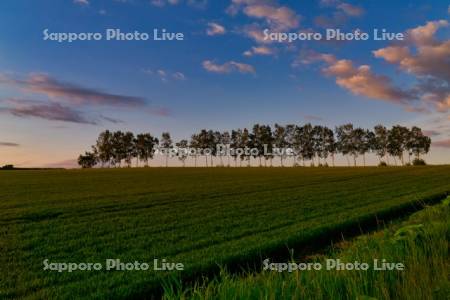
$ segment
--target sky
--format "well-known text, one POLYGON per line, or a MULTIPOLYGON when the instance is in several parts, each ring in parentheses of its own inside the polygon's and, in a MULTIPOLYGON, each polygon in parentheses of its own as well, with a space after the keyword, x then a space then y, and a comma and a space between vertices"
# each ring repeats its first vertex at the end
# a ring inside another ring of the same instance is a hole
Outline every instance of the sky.
POLYGON ((170 131, 174 140, 186 138, 203 128, 218 130, 250 127, 255 123, 270 124, 307 123, 320 124, 332 127, 350 122, 356 126, 371 128, 377 124, 419 126, 433 139, 432 149, 426 158, 429 163, 450 163, 450 6, 448 1, 358 1, 336 0, 299 1, 263 0, 84 0, 40 1, 6 0, 0 2, 0 165, 8 163, 23 167, 71 167, 76 165, 76 158, 94 143, 99 133, 105 129, 152 133, 159 137, 163 131, 170 131), (324 33, 329 29, 348 33, 361 32, 370 34, 367 40, 328 40, 276 41, 264 38, 264 29, 271 33, 324 33), (124 33, 148 33, 149 40, 106 40, 107 29, 117 29, 124 33), (103 36, 98 40, 57 41, 54 37, 62 33, 99 33, 103 36), (404 34, 404 40, 373 40, 373 29, 404 34), (153 40, 155 30, 183 34, 183 40, 153 40))

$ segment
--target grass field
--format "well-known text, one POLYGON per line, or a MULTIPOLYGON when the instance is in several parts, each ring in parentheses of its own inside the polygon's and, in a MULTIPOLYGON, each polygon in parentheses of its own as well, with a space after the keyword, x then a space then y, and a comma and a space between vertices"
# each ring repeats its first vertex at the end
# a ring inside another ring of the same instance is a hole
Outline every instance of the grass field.
POLYGON ((327 253, 307 257, 302 260, 294 260, 290 263, 309 262, 325 266, 320 270, 311 270, 284 272, 266 270, 237 276, 224 270, 216 277, 208 282, 200 282, 189 287, 183 287, 178 279, 172 278, 164 284, 165 289, 164 300, 185 299, 199 300, 218 299, 311 299, 324 300, 333 299, 337 300, 356 299, 388 299, 435 300, 450 299, 450 258, 449 254, 450 238, 450 197, 442 204, 429 207, 412 215, 404 222, 392 224, 385 229, 366 235, 360 236, 354 240, 344 241, 334 247, 327 253), (326 270, 327 261, 339 259, 341 263, 355 262, 366 263, 370 266, 367 270, 326 270), (404 270, 382 271, 374 269, 374 259, 384 259, 388 262, 401 262, 404 266, 404 270))
POLYGON ((207 168, 184 169, 166 168, 97 170, 13 171, 0 172, 0 263, 2 267, 0 277, 0 298, 87 298, 97 299, 128 298, 150 295, 168 273, 148 271, 81 271, 57 273, 43 270, 43 259, 55 262, 103 262, 108 258, 118 258, 125 262, 152 262, 155 257, 185 264, 184 276, 215 268, 216 263, 225 264, 253 258, 262 253, 320 236, 332 229, 347 224, 356 225, 358 221, 372 214, 392 210, 403 205, 444 195, 450 190, 450 166, 433 167, 385 168, 207 168))

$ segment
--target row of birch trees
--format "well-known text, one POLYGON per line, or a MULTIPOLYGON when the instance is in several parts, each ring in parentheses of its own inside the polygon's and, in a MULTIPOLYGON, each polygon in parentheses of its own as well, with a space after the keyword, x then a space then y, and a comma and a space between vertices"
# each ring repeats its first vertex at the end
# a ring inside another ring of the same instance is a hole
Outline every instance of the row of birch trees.
POLYGON ((380 165, 399 165, 423 163, 421 156, 429 152, 431 140, 428 136, 424 135, 421 129, 415 126, 409 128, 397 125, 389 129, 382 125, 377 125, 372 130, 355 127, 349 123, 337 127, 333 130, 325 126, 306 124, 301 126, 293 124, 283 125, 276 124, 272 127, 268 125, 255 124, 250 130, 246 128, 222 132, 204 129, 197 133, 193 134, 189 140, 185 139, 174 142, 169 132, 164 132, 159 139, 150 133, 141 133, 136 135, 131 132, 113 131, 106 130, 100 133, 96 142, 92 149, 79 156, 78 161, 80 166, 84 168, 95 167, 148 166, 150 160, 154 159, 156 155, 161 154, 163 165, 168 166, 171 159, 178 159, 184 167, 189 159, 192 166, 272 166, 275 159, 283 166, 334 166, 336 154, 344 155, 348 165, 357 166, 359 160, 365 167, 367 154, 372 153, 377 156, 380 165))

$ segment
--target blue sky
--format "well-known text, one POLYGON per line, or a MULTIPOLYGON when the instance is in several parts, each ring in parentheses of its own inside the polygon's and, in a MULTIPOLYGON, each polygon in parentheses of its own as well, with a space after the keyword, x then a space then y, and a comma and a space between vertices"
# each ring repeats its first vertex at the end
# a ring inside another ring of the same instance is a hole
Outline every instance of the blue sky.
POLYGON ((176 139, 188 137, 201 128, 226 129, 249 126, 254 123, 320 123, 332 127, 347 122, 364 127, 371 127, 379 123, 417 125, 428 131, 435 142, 428 160, 437 163, 449 163, 450 151, 450 103, 447 70, 450 65, 449 38, 449 1, 349 1, 333 0, 311 1, 243 0, 220 1, 194 0, 90 0, 40 1, 8 0, 0 2, 0 164, 9 162, 24 166, 59 165, 69 164, 94 141, 99 132, 106 128, 138 132, 149 131, 157 135, 168 129, 176 139), (326 28, 338 28, 348 33, 356 29, 370 33, 376 28, 405 33, 412 32, 411 38, 401 43, 385 41, 307 41, 288 43, 270 43, 252 38, 251 34, 267 28, 274 32, 322 31, 326 28), (43 40, 43 31, 46 27, 51 32, 103 32, 109 28, 117 28, 124 32, 136 31, 152 33, 154 28, 184 33, 184 41, 76 41, 71 43, 43 40))

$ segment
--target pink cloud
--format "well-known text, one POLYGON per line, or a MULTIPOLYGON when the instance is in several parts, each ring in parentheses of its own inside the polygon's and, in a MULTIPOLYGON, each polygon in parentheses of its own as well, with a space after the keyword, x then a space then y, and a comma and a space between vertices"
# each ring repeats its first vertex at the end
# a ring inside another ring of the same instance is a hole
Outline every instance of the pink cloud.
POLYGON ((61 161, 45 164, 44 167, 47 168, 79 168, 79 166, 77 160, 78 159, 68 159, 66 160, 61 161))
POLYGON ((206 31, 207 35, 212 36, 218 35, 222 35, 226 33, 226 31, 225 27, 219 24, 214 22, 210 22, 209 24, 208 22, 208 27, 206 31))
POLYGON ((449 86, 450 76, 450 40, 439 41, 435 37, 436 32, 441 28, 448 27, 449 23, 445 20, 427 22, 425 25, 408 30, 406 34, 407 38, 404 44, 390 46, 373 51, 374 56, 383 59, 389 63, 396 65, 402 70, 417 77, 419 81, 415 88, 416 92, 424 103, 433 106, 437 111, 445 112, 450 109, 450 90, 449 86))
POLYGON ((450 148, 450 139, 445 139, 447 140, 442 140, 431 143, 433 144, 431 145, 435 147, 450 148))
POLYGON ((364 9, 363 9, 360 7, 346 3, 343 2, 343 3, 338 4, 337 7, 339 9, 347 15, 349 16, 356 17, 362 16, 364 13, 364 9))
POLYGON ((51 103, 49 104, 23 100, 11 99, 8 102, 13 103, 13 107, 0 108, 0 112, 8 113, 13 115, 17 117, 26 118, 31 117, 49 120, 54 121, 59 121, 86 124, 96 125, 98 123, 96 121, 86 118, 81 112, 66 106, 64 106, 58 103, 51 103))
POLYGON ((50 98, 56 98, 64 100, 72 104, 92 104, 99 105, 122 106, 127 106, 132 107, 145 105, 145 101, 143 98, 109 93, 94 89, 85 87, 78 85, 61 81, 44 74, 32 74, 26 79, 19 79, 11 78, 5 75, 0 75, 0 84, 5 84, 19 87, 25 91, 31 93, 47 95, 50 98))
POLYGON ((202 64, 203 68, 209 72, 226 74, 227 73, 235 72, 244 73, 255 73, 255 71, 254 67, 248 64, 241 63, 233 61, 230 61, 225 63, 221 65, 213 62, 209 60, 205 60, 202 64))
POLYGON ((16 143, 8 142, 1 142, 0 140, 0 147, 19 147, 20 145, 16 143))
POLYGON ((286 6, 281 6, 274 1, 260 0, 232 0, 232 4, 228 7, 227 12, 232 15, 237 14, 240 10, 249 17, 264 20, 268 26, 275 30, 285 30, 295 28, 299 26, 300 17, 291 9, 286 6))
POLYGON ((320 15, 315 18, 314 21, 316 25, 323 28, 341 26, 347 22, 351 18, 357 17, 361 17, 365 12, 363 8, 359 6, 354 5, 344 2, 336 0, 322 0, 320 3, 322 7, 333 8, 334 10, 331 14, 327 15, 320 15))
POLYGON ((351 60, 336 60, 333 56, 327 55, 320 55, 321 59, 329 65, 323 69, 324 73, 330 76, 334 76, 338 85, 348 90, 354 94, 363 96, 374 99, 379 99, 402 104, 405 104, 414 97, 411 93, 394 86, 388 77, 376 74, 372 72, 370 66, 366 65, 355 67, 351 60))
POLYGON ((275 55, 275 50, 269 47, 265 46, 259 46, 255 47, 252 47, 251 49, 244 52, 244 55, 247 56, 261 55, 264 56, 275 55))

